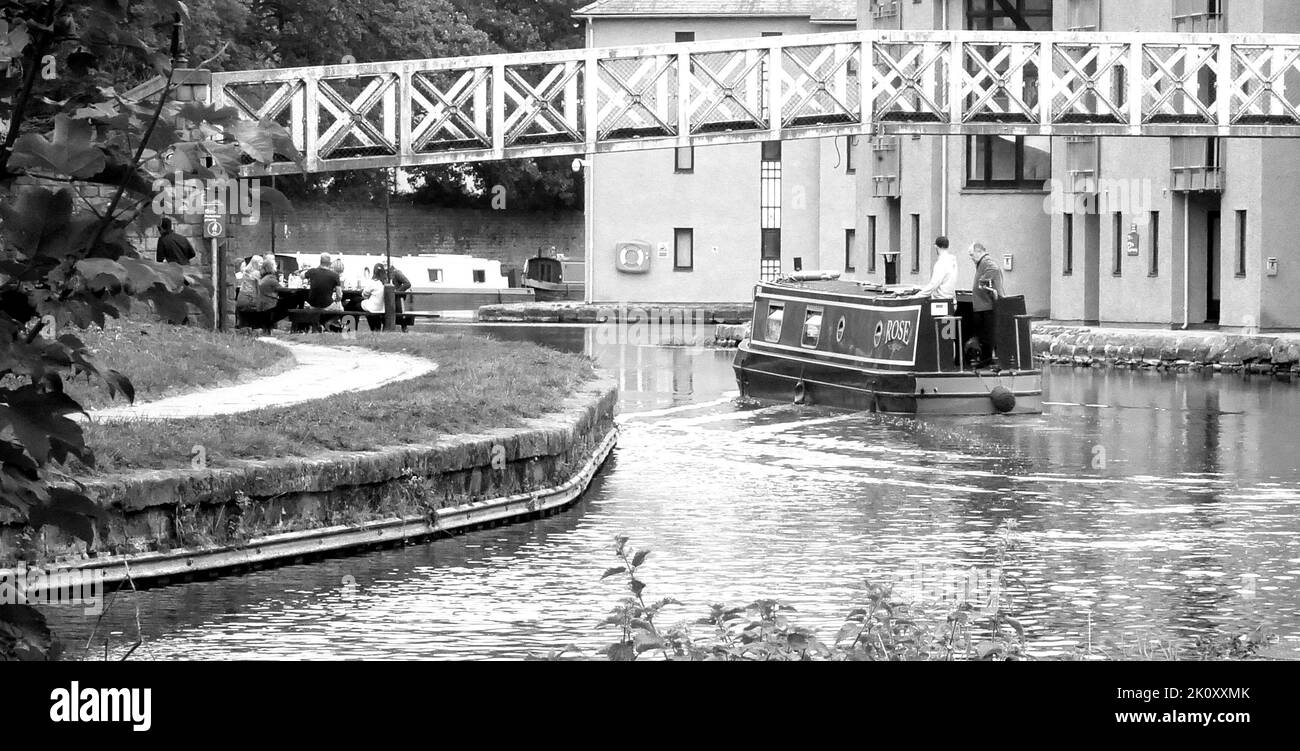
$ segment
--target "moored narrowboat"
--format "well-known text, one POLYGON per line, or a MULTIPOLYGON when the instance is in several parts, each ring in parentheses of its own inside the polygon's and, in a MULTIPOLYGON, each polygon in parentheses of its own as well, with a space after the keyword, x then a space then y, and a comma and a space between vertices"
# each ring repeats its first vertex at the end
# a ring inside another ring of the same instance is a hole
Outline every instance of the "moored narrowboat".
POLYGON ((976 327, 970 292, 958 292, 955 300, 938 300, 891 292, 881 287, 810 274, 761 284, 755 290, 752 336, 741 343, 733 366, 742 396, 762 400, 814 404, 890 413, 925 415, 1033 414, 1042 412, 1041 372, 1033 367, 1029 322, 1022 297, 1008 297, 997 301, 994 343, 999 360, 998 367, 976 370, 965 348, 976 327))

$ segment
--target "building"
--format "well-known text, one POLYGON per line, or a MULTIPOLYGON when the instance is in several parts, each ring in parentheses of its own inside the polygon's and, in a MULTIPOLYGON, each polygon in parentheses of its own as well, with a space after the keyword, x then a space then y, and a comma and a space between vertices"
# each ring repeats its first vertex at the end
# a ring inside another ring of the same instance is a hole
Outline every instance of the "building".
MULTIPOLYGON (((1213 327, 1236 331, 1300 328, 1300 297, 1290 293, 1285 280, 1300 271, 1300 255, 1291 239, 1300 233, 1300 214, 1287 205, 1300 191, 1300 145, 1290 139, 1066 137, 1000 136, 946 137, 880 136, 848 148, 844 138, 699 149, 693 154, 654 151, 597 156, 592 166, 588 205, 594 226, 588 234, 592 299, 603 301, 731 301, 747 299, 757 278, 804 269, 835 269, 850 278, 921 286, 929 279, 933 237, 947 234, 958 251, 979 240, 1002 262, 1010 293, 1025 295, 1030 314, 1059 321, 1159 327, 1213 327), (620 273, 613 258, 616 242, 646 240, 656 256, 645 274, 620 273)), ((855 7, 814 2, 603 0, 578 11, 588 21, 588 44, 598 46, 844 30, 854 24, 860 29, 1149 32, 1299 32, 1300 4, 1278 0, 1165 0, 1137 3, 1114 0, 858 0, 855 7)), ((1292 68, 1280 85, 1300 85, 1300 72, 1292 68)), ((963 261, 961 285, 970 285, 973 269, 963 261)))
MULTIPOLYGON (((673 302, 724 302, 749 300, 760 272, 772 277, 795 270, 843 266, 846 243, 854 243, 856 179, 851 151, 842 138, 596 155, 587 172, 588 249, 590 297, 595 301, 673 302), (643 241, 649 248, 645 272, 635 273, 618 270, 617 245, 625 241, 643 241)), ((579 10, 576 16, 586 20, 588 47, 622 46, 854 30, 856 11, 852 2, 812 2, 808 0, 600 0, 579 10)))

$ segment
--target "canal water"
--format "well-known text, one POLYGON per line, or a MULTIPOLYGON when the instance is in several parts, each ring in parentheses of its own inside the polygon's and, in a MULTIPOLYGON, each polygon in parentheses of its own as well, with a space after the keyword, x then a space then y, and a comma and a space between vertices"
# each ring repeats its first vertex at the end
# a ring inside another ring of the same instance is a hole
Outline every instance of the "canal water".
POLYGON ((1262 378, 1054 369, 1045 374, 1046 410, 1042 416, 916 420, 805 407, 738 404, 730 351, 621 341, 588 327, 472 326, 463 330, 588 353, 619 380, 621 432, 617 449, 583 501, 555 517, 412 546, 115 596, 101 621, 67 609, 50 614, 74 658, 120 657, 141 632, 144 642, 131 659, 520 658, 573 644, 592 652, 615 638, 596 624, 625 594, 615 579, 600 581, 617 534, 652 552, 642 572, 648 598, 676 597, 660 622, 695 621, 715 602, 742 605, 761 598, 777 598, 796 608, 791 620, 832 639, 847 613, 865 600, 865 582, 893 583, 896 595, 939 624, 963 597, 979 609, 1000 607, 1025 625, 1030 652, 1044 658, 1075 653, 1078 648, 1164 657, 1205 637, 1223 638, 1257 629, 1276 635, 1281 656, 1300 657, 1300 461, 1300 386, 1262 378))

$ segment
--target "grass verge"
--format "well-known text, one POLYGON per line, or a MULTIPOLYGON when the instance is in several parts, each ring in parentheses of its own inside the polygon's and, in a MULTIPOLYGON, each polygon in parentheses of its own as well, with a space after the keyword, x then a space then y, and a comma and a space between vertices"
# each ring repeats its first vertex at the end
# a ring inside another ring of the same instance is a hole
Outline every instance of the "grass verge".
MULTIPOLYGON (((265 409, 236 415, 176 420, 87 425, 87 440, 97 456, 98 466, 94 471, 79 466, 68 469, 82 476, 134 469, 189 467, 193 446, 203 446, 209 466, 220 466, 233 460, 312 455, 327 450, 369 450, 384 446, 429 443, 447 435, 520 425, 523 420, 552 411, 561 399, 595 376, 591 360, 525 343, 503 342, 484 337, 464 335, 366 333, 348 344, 389 352, 417 355, 439 363, 439 369, 432 374, 365 392, 344 394, 325 400, 285 408, 265 409)), ((293 337, 304 343, 340 345, 337 334, 293 337)))
MULTIPOLYGON (((135 387, 137 402, 154 401, 171 395, 236 383, 247 378, 271 375, 293 365, 293 358, 287 349, 245 335, 217 332, 136 318, 109 320, 103 330, 95 328, 73 332, 90 348, 99 364, 125 374, 135 387)), ((65 384, 65 390, 88 409, 126 405, 125 398, 112 399, 101 383, 78 379, 65 384)))

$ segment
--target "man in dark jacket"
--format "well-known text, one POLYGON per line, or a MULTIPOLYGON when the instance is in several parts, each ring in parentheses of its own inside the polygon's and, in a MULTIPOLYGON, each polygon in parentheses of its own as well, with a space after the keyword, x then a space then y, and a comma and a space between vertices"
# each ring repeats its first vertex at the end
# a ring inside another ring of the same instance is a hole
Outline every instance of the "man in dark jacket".
POLYGON ((977 368, 985 368, 993 364, 995 356, 994 346, 995 336, 995 302, 1004 295, 1002 270, 995 264, 986 248, 981 243, 974 243, 969 250, 969 256, 976 265, 975 281, 973 287, 973 305, 975 320, 975 333, 979 339, 981 347, 981 353, 977 368))
POLYGON ((171 262, 186 265, 194 258, 196 254, 192 246, 185 237, 174 232, 170 218, 163 218, 159 224, 160 235, 156 249, 156 260, 160 262, 171 262))
POLYGON ((308 270, 303 275, 309 286, 307 301, 308 305, 314 308, 321 309, 329 308, 335 301, 335 293, 341 286, 341 280, 338 274, 332 270, 332 259, 328 253, 322 253, 320 257, 319 266, 308 270))

